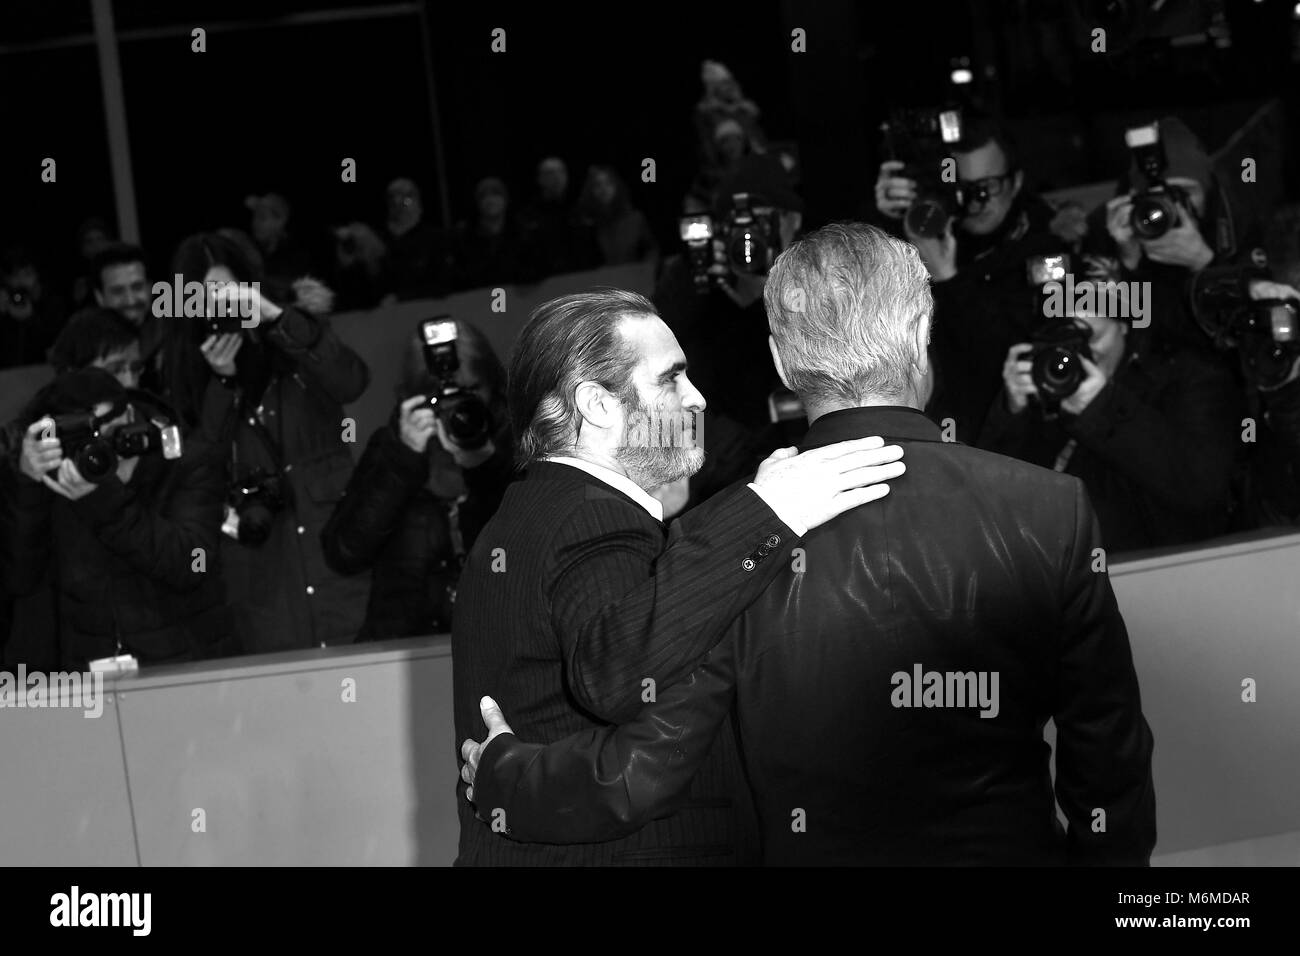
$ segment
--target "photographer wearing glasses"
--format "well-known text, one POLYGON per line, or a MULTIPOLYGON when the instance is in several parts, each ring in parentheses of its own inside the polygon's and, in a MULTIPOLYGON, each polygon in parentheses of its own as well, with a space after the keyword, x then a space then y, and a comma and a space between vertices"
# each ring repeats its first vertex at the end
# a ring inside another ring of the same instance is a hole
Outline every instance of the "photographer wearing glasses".
POLYGON ((389 422, 372 435, 343 496, 322 532, 321 541, 329 567, 346 576, 372 571, 370 597, 359 641, 449 632, 457 582, 464 559, 480 531, 496 511, 513 476, 513 450, 505 394, 505 370, 484 335, 471 324, 440 317, 422 323, 406 352, 399 403, 389 422))
POLYGON ((260 294, 260 274, 238 241, 224 234, 206 233, 188 237, 177 249, 171 271, 199 292, 211 290, 202 313, 166 319, 165 392, 183 420, 220 446, 229 460, 229 484, 223 517, 218 518, 227 591, 247 653, 256 653, 351 643, 362 625, 368 582, 339 576, 326 565, 319 534, 341 496, 354 467, 350 447, 344 439, 344 404, 357 399, 369 382, 365 363, 333 333, 327 318, 295 305, 280 305, 260 294))
MULTIPOLYGON (((1110 553, 1195 542, 1227 531, 1230 484, 1242 413, 1240 395, 1230 371, 1203 352, 1159 343, 1147 330, 1131 329, 1126 320, 1100 309, 1082 309, 1043 321, 1033 336, 1008 348, 1003 369, 1004 394, 990 409, 978 446, 1081 478, 1096 510, 1104 543, 1110 553)), ((1114 280, 1113 264, 1096 260, 1077 287, 1114 280)), ((1107 300, 1099 294, 1094 299, 1100 306, 1107 300)))
POLYGON ((987 117, 950 111, 939 114, 943 141, 913 146, 919 137, 909 123, 894 121, 894 138, 902 125, 904 144, 899 158, 882 161, 875 189, 876 209, 917 249, 931 277, 935 306, 930 356, 935 370, 935 391, 926 411, 935 421, 954 420, 956 440, 973 444, 979 434, 986 410, 997 393, 1001 363, 1008 347, 1029 334, 1024 319, 1024 262, 1027 256, 1044 253, 1059 245, 1049 229, 1054 213, 1044 200, 1025 191, 1025 178, 1012 137, 987 117), (949 158, 955 161, 955 183, 943 180, 941 163, 949 158))
POLYGON ((91 660, 130 653, 143 665, 198 660, 237 652, 232 617, 224 602, 220 571, 218 530, 225 483, 221 457, 201 442, 182 442, 164 411, 99 367, 67 372, 37 393, 21 417, 25 428, 17 461, 2 468, 6 589, 18 596, 31 595, 50 579, 56 594, 60 667, 66 670, 85 670, 91 660))

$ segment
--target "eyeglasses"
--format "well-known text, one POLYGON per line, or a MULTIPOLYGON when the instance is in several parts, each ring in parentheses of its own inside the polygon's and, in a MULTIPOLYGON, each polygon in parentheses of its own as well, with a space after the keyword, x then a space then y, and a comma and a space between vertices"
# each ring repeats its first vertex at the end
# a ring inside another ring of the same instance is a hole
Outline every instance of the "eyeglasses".
POLYGON ((998 197, 1004 193, 1015 175, 1016 170, 1011 170, 1005 173, 974 180, 958 180, 957 184, 965 198, 966 205, 972 202, 983 203, 989 199, 998 197))

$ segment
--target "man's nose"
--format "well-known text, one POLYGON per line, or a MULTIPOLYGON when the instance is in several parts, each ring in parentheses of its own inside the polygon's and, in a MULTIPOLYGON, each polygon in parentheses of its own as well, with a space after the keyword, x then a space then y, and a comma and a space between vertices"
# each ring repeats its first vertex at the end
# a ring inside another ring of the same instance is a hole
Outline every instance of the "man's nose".
POLYGON ((686 376, 683 376, 683 407, 695 411, 703 411, 706 407, 706 400, 702 394, 686 376))

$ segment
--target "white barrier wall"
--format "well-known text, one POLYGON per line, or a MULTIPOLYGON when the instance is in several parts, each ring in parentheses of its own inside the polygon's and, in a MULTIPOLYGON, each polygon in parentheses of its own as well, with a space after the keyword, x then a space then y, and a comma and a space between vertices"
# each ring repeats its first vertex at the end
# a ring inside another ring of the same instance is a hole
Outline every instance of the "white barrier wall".
MULTIPOLYGON (((75 710, 0 709, 0 864, 284 865, 448 865, 456 852, 455 787, 459 766, 451 712, 451 655, 446 636, 166 668, 111 681, 103 717, 88 720, 75 710)), ((1300 533, 1114 566, 1110 571, 1131 635, 1147 718, 1154 730, 1159 830, 1156 863, 1300 864, 1300 588, 1300 533), (1256 703, 1242 702, 1242 680, 1256 681, 1256 703)))

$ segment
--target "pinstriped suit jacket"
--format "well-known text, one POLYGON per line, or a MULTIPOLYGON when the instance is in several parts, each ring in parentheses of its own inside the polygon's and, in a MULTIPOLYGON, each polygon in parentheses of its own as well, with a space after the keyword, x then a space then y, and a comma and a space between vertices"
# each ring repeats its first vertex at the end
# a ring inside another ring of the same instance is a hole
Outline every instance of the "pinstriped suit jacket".
MULTIPOLYGON (((649 697, 687 676, 788 561, 796 536, 752 490, 740 485, 681 517, 669 531, 632 499, 585 472, 561 463, 537 462, 508 491, 500 508, 479 536, 461 578, 452 622, 456 741, 484 736, 478 703, 485 693, 497 699, 521 739, 545 743, 633 717, 649 697)), ((730 722, 717 737, 689 792, 662 816, 628 837, 603 843, 559 846, 515 843, 492 829, 493 808, 479 807, 479 820, 458 783, 461 829, 458 865, 729 865, 757 862, 756 824, 730 722)))

